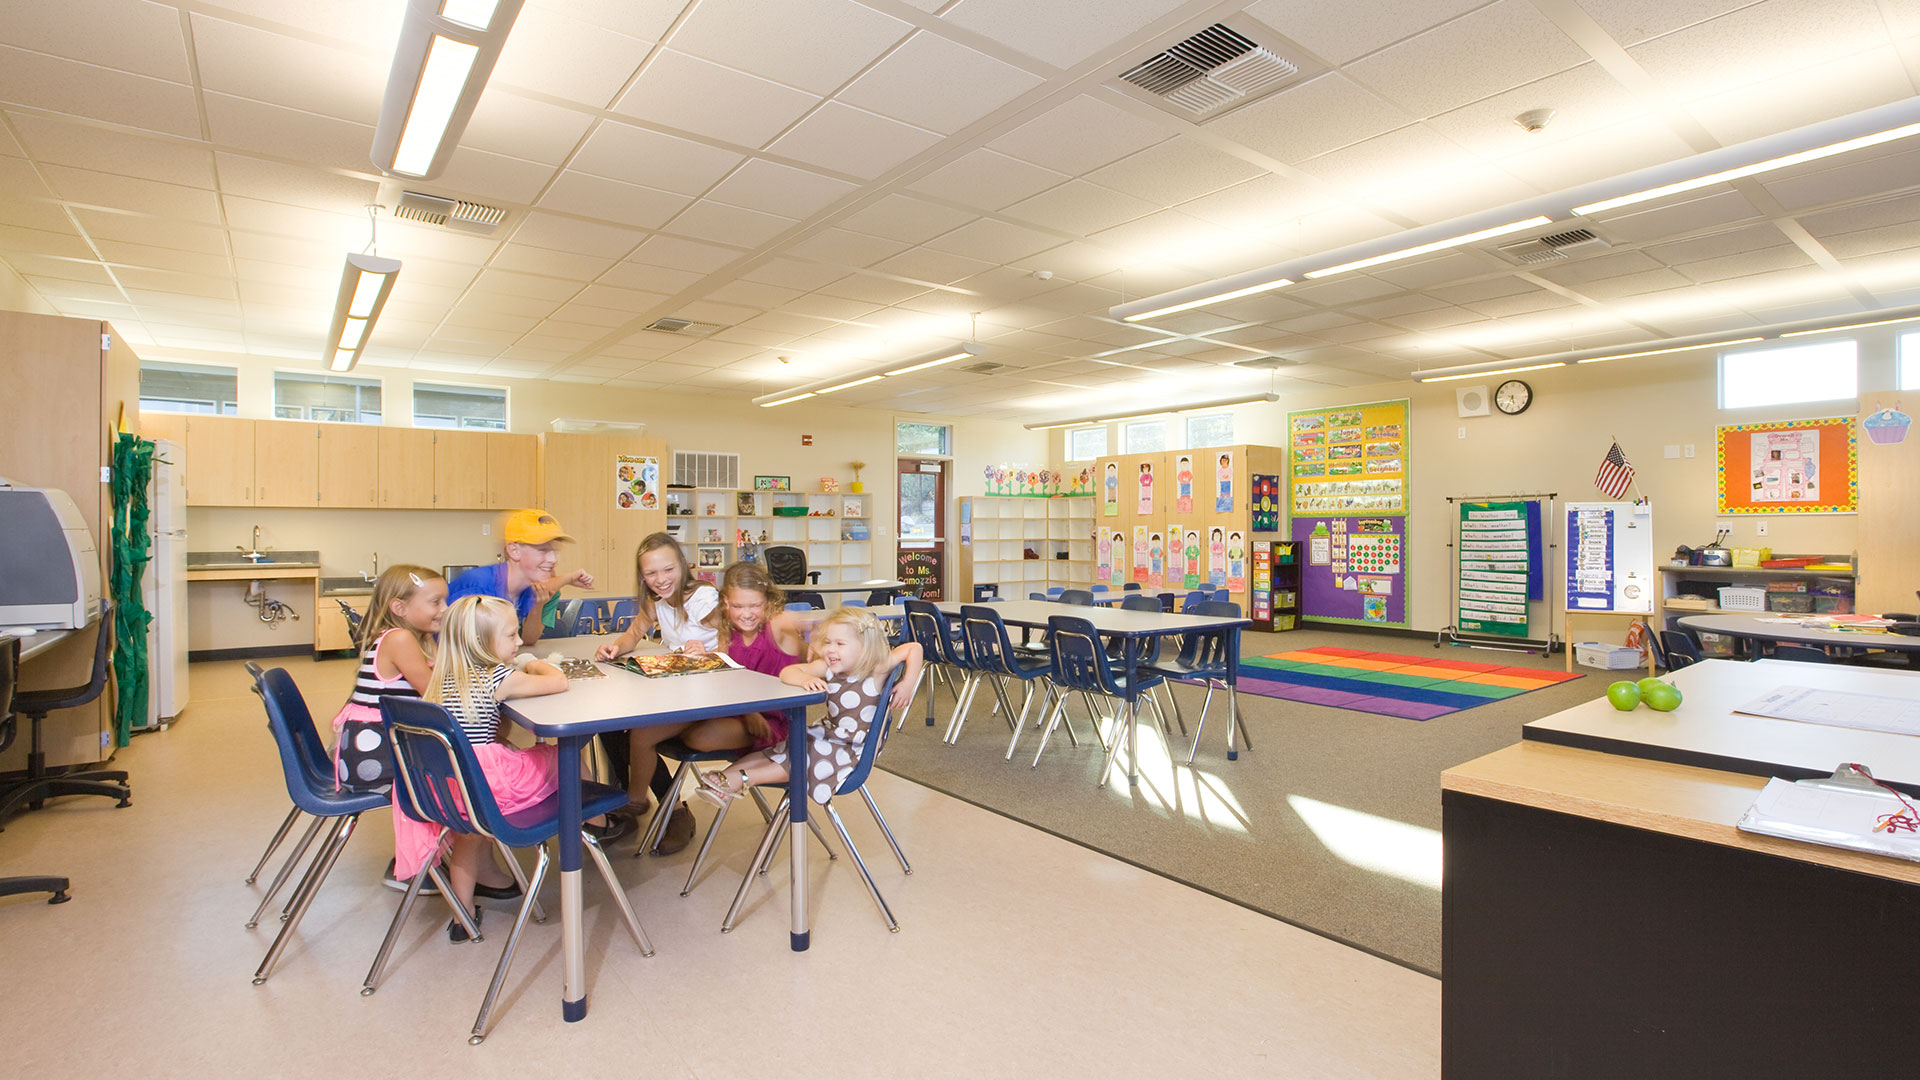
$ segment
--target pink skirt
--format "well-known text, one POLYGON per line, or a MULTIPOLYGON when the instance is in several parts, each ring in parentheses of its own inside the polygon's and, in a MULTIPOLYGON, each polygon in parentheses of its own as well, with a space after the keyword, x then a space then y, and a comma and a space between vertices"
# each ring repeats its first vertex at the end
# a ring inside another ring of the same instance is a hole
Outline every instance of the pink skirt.
MULTIPOLYGON (((503 743, 488 743, 475 746, 474 750, 494 799, 503 813, 510 814, 539 804, 557 792, 557 745, 540 744, 524 749, 503 743)), ((403 881, 410 879, 428 862, 444 857, 448 844, 437 843, 441 825, 416 820, 403 813, 397 804, 392 815, 395 835, 396 877, 403 881)))

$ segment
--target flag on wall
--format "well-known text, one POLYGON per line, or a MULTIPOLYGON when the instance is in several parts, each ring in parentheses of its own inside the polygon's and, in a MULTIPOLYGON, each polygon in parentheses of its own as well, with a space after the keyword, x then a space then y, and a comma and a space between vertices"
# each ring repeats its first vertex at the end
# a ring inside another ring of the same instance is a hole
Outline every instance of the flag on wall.
POLYGON ((1635 471, 1615 440, 1603 459, 1595 478, 1595 486, 1613 500, 1622 498, 1632 484, 1635 476, 1635 471))

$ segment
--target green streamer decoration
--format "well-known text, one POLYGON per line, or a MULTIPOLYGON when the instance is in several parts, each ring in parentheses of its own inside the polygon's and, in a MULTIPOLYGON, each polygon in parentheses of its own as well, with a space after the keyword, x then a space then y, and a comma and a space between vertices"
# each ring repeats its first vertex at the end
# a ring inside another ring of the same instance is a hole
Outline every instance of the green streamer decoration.
POLYGON ((143 578, 151 558, 150 511, 147 493, 151 478, 155 443, 123 431, 115 435, 111 476, 112 521, 110 527, 112 556, 110 582, 116 646, 112 662, 118 701, 113 726, 116 746, 127 746, 134 724, 146 722, 150 694, 147 633, 153 620, 144 603, 143 578))

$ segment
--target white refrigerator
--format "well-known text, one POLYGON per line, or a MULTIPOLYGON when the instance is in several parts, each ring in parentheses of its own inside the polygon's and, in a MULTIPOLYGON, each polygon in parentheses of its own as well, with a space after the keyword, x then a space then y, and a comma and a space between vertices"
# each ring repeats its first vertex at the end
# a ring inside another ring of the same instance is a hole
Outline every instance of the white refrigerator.
POLYGON ((188 631, 186 567, 187 543, 185 491, 179 480, 183 450, 177 443, 160 439, 156 444, 149 498, 152 548, 143 586, 145 604, 154 619, 148 631, 149 679, 150 689, 145 729, 162 728, 181 713, 188 701, 187 635, 188 631))

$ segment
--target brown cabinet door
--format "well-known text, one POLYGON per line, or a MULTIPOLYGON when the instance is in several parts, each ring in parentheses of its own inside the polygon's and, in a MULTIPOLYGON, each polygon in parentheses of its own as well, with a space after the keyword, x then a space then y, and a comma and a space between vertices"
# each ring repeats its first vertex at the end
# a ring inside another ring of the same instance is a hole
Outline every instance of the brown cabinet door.
POLYGON ((256 421, 254 427, 254 504, 262 506, 300 507, 317 505, 319 424, 299 421, 256 421))
POLYGON ((536 437, 532 435, 512 434, 490 434, 485 436, 487 447, 487 507, 495 509, 510 509, 534 506, 536 499, 536 437))
POLYGON ((383 508, 429 509, 433 507, 434 461, 434 431, 383 426, 379 431, 378 462, 379 484, 379 506, 383 508))
POLYGON ((436 431, 434 435, 434 507, 440 509, 484 509, 487 505, 487 433, 468 431, 436 431))
POLYGON ((187 458, 199 466, 186 477, 186 504, 205 506, 249 506, 255 504, 254 491, 255 420, 228 417, 191 416, 186 425, 187 458))
POLYGON ((608 588, 611 545, 610 508, 615 498, 615 465, 607 436, 543 434, 540 439, 539 461, 544 493, 542 508, 551 513, 577 542, 562 546, 559 570, 585 569, 596 579, 591 594, 625 593, 628 587, 608 588))
POLYGON ((351 508, 371 508, 377 506, 379 429, 373 425, 319 424, 318 455, 318 505, 322 507, 351 508))
MULTIPOLYGON (((610 436, 604 489, 613 494, 609 503, 610 533, 607 580, 596 584, 596 592, 625 596, 638 595, 639 584, 635 558, 639 544, 648 534, 666 530, 665 485, 672 464, 663 440, 648 437, 610 436), (655 459, 659 469, 657 489, 661 501, 653 508, 617 505, 617 459, 621 454, 655 459)), ((693 518, 683 539, 688 559, 697 561, 696 530, 698 526, 707 525, 721 528, 725 543, 732 544, 732 519, 723 517, 693 518)), ((702 491, 700 502, 722 502, 719 508, 724 515, 735 510, 733 494, 702 491)))

